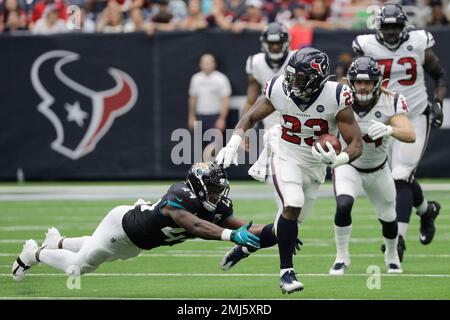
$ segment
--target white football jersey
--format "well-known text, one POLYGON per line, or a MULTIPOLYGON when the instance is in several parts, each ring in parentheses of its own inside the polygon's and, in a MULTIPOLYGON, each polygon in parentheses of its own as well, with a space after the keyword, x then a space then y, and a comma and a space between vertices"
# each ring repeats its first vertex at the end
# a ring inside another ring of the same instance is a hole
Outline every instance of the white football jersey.
MULTIPOLYGON (((413 30, 408 33, 409 37, 406 41, 402 43, 398 49, 392 51, 377 40, 375 34, 361 35, 356 37, 353 43, 353 49, 359 54, 372 57, 377 60, 384 73, 383 76, 385 79, 389 78, 387 85, 389 90, 403 94, 409 103, 409 110, 408 117, 412 118, 422 113, 426 109, 428 101, 424 77, 424 72, 423 65, 425 61, 425 50, 432 47, 435 42, 433 36, 428 32, 424 30, 413 30)), ((384 85, 386 86, 387 79, 384 85)))
POLYGON ((353 96, 350 88, 346 85, 332 81, 327 81, 317 98, 308 106, 302 111, 299 100, 287 96, 282 85, 284 78, 283 74, 273 78, 265 84, 264 90, 264 94, 281 116, 281 134, 279 140, 278 157, 291 160, 295 162, 304 169, 306 173, 320 183, 324 183, 326 172, 326 166, 321 161, 317 161, 312 155, 312 149, 313 144, 320 134, 331 133, 337 135, 338 129, 336 117, 337 113, 347 107, 351 106, 353 102, 353 96))
MULTIPOLYGON (((279 75, 283 73, 285 68, 288 63, 290 58, 295 51, 289 51, 288 55, 282 65, 278 69, 274 69, 267 63, 266 58, 266 54, 262 52, 248 57, 246 64, 246 73, 254 77, 261 87, 262 89, 266 81, 270 80, 273 76, 279 75)), ((263 121, 265 129, 268 130, 275 125, 280 123, 280 116, 278 112, 274 112, 263 121)))
MULTIPOLYGON (((390 136, 377 139, 375 141, 370 138, 368 134, 368 129, 372 124, 371 120, 381 122, 385 124, 389 123, 390 118, 398 114, 407 113, 408 109, 407 103, 405 98, 403 95, 396 93, 385 93, 383 92, 375 106, 368 112, 362 111, 358 113, 354 110, 354 115, 360 127, 363 144, 363 150, 362 155, 351 163, 354 167, 361 169, 372 169, 381 165, 387 159, 390 140, 390 136)), ((342 138, 340 142, 344 144, 342 138)))

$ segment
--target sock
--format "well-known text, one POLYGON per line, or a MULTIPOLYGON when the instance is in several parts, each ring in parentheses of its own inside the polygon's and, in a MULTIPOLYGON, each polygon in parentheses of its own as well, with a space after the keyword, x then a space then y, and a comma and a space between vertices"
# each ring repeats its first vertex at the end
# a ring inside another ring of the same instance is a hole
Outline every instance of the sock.
POLYGON ((82 237, 68 238, 64 238, 60 241, 59 245, 59 249, 65 249, 75 253, 78 252, 84 243, 84 242, 90 238, 90 236, 84 236, 82 237))
POLYGON ((351 235, 352 225, 341 227, 336 225, 334 226, 335 232, 336 249, 337 253, 336 256, 336 260, 340 261, 341 262, 348 262, 349 258, 349 252, 348 248, 350 236, 351 235))
POLYGON ((420 185, 417 181, 418 180, 414 179, 411 184, 412 184, 413 199, 413 203, 414 207, 418 208, 421 207, 421 212, 420 210, 419 214, 423 213, 427 210, 428 206, 428 203, 425 198, 424 198, 422 189, 420 185))
POLYGON ((293 271, 295 272, 293 268, 283 268, 285 269, 280 269, 280 277, 282 277, 285 272, 289 271, 293 271))
POLYGON ((278 243, 280 259, 280 269, 293 268, 293 255, 295 248, 295 243, 297 238, 298 232, 298 225, 296 220, 288 220, 282 214, 279 218, 277 225, 277 231, 278 243))
POLYGON ((406 235, 409 223, 408 225, 408 223, 398 222, 398 234, 402 236, 404 239, 406 236, 406 235))
POLYGON ((380 219, 379 220, 382 225, 382 232, 384 237, 390 239, 396 239, 399 232, 398 230, 399 230, 397 221, 387 222, 380 219))
POLYGON ((418 215, 422 215, 428 211, 428 202, 425 198, 422 203, 418 206, 416 207, 418 215))
POLYGON ((409 223, 413 205, 413 189, 412 184, 402 180, 395 180, 395 185, 397 193, 396 201, 396 205, 397 221, 404 223, 409 223))
POLYGON ((395 239, 391 239, 384 237, 384 241, 386 246, 385 256, 385 260, 386 264, 393 263, 398 264, 399 266, 400 262, 397 250, 398 238, 398 237, 393 238, 395 239))

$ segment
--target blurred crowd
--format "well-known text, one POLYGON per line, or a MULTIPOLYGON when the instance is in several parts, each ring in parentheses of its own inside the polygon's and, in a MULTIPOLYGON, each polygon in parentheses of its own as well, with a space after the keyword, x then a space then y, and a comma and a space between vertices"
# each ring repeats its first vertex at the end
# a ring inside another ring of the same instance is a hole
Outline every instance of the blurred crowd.
MULTIPOLYGON (((372 8, 383 5, 386 1, 362 0, 0 0, 0 32, 30 32, 34 34, 51 34, 69 32, 83 32, 90 33, 97 32, 112 33, 144 31, 151 35, 158 31, 187 30, 198 30, 210 28, 216 28, 237 33, 247 30, 262 31, 268 23, 275 21, 281 22, 289 28, 294 40, 309 42, 313 29, 367 29, 373 16, 372 8)), ((401 4, 409 15, 411 24, 419 28, 436 25, 447 26, 450 19, 450 0, 402 0, 398 1, 389 1, 401 4)))

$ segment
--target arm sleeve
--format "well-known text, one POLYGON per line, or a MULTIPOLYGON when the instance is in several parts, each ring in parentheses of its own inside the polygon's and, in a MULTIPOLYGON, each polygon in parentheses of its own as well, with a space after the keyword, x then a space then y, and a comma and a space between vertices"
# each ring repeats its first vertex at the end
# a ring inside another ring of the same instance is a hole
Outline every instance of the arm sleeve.
POLYGON ((336 88, 336 92, 337 108, 336 114, 342 110, 348 107, 352 106, 354 101, 353 94, 349 86, 341 83, 339 83, 336 88))

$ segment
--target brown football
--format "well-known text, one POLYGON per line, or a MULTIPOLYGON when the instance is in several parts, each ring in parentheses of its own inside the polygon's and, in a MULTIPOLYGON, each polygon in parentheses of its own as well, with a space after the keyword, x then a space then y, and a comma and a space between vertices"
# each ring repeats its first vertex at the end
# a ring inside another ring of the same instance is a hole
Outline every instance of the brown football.
POLYGON ((342 146, 339 140, 335 135, 331 134, 324 134, 320 136, 319 137, 314 143, 315 144, 320 143, 320 144, 327 153, 329 151, 327 146, 326 145, 326 141, 330 142, 336 152, 336 154, 339 154, 341 151, 342 146))

